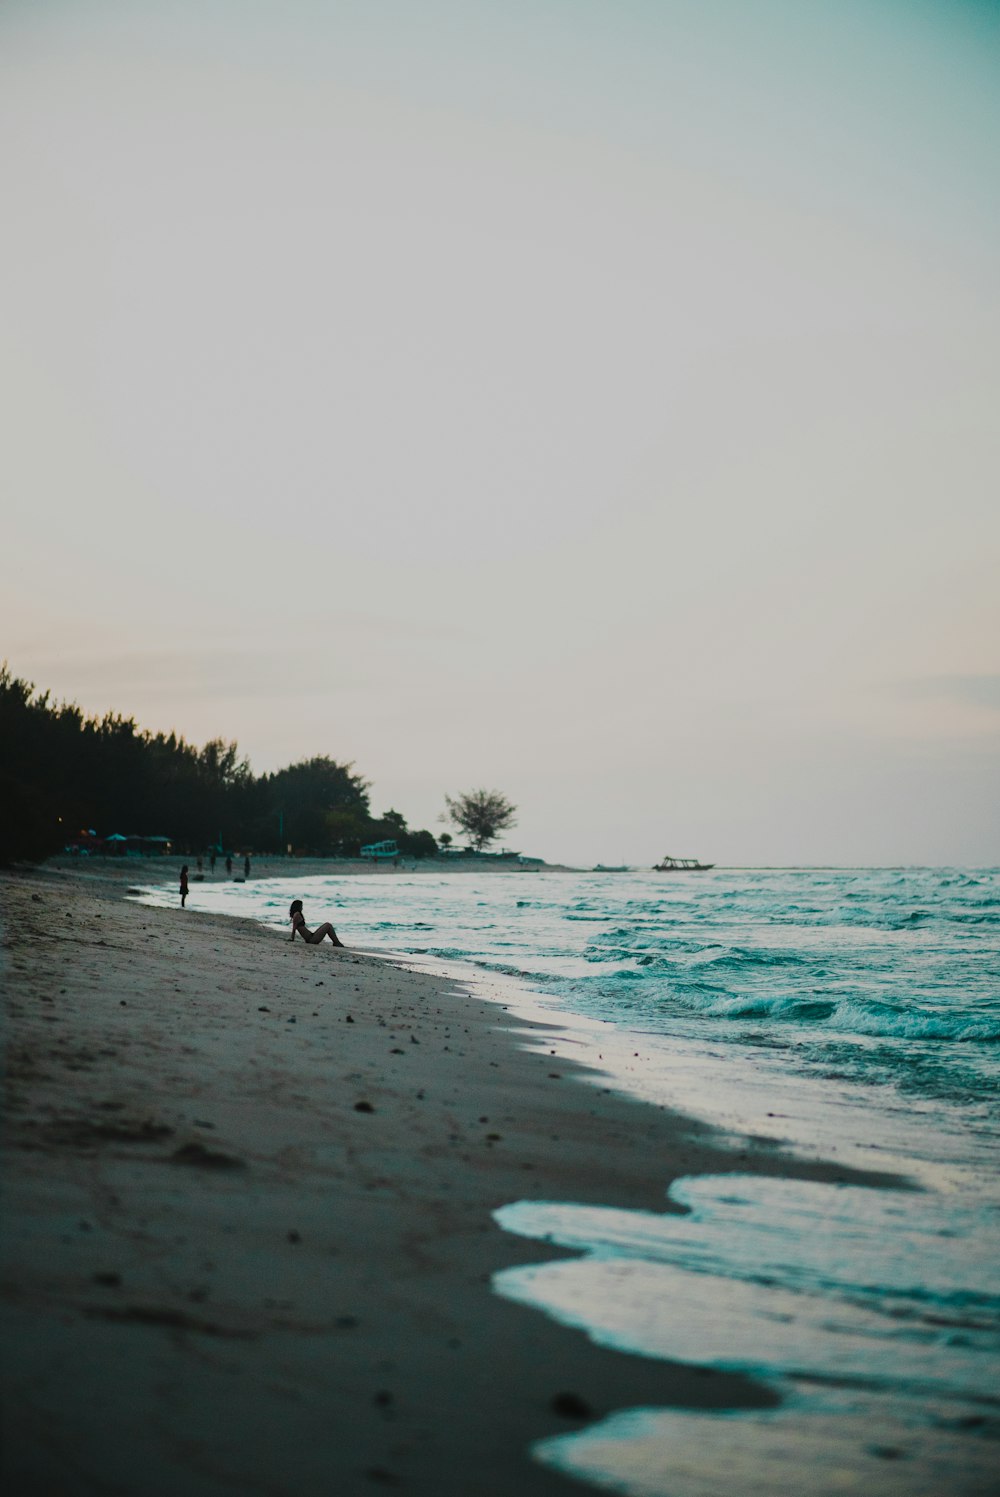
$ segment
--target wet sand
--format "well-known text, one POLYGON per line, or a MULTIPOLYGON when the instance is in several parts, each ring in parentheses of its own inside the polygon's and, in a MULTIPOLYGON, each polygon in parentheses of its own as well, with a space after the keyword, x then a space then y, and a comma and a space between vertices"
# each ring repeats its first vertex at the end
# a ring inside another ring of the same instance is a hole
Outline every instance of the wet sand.
MULTIPOLYGON (((615 1353, 491 1292, 493 1272, 546 1257, 545 1248, 501 1232, 491 1210, 526 1197, 661 1209, 674 1176, 733 1167, 705 1127, 583 1084, 496 1004, 349 948, 307 947, 246 921, 132 904, 121 897, 132 869, 76 867, 1 874, 5 1058, 2 1322, 5 1490, 23 1497, 108 1493, 185 1497, 236 1492, 329 1497, 392 1488, 433 1497, 502 1497, 590 1490, 530 1460, 529 1443, 633 1406, 715 1409, 769 1406, 772 1393, 739 1376, 615 1353)), ((749 1149, 739 1169, 841 1179, 845 1173, 749 1149)))

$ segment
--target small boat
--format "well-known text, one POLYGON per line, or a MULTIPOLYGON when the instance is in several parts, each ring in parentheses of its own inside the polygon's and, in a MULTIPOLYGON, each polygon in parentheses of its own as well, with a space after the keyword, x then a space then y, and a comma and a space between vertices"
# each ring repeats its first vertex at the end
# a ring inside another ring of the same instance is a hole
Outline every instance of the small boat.
POLYGON ((654 866, 654 871, 705 871, 714 867, 714 864, 706 864, 692 858, 678 858, 664 855, 660 863, 654 866))
POLYGON ((616 866, 598 864, 593 867, 592 871, 598 873, 622 873, 631 871, 629 865, 614 865, 616 866))

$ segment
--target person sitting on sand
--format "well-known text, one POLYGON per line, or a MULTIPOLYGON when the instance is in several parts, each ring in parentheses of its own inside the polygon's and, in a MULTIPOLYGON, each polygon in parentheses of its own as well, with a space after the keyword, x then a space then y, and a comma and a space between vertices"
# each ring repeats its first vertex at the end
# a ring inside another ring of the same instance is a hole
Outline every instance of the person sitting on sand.
POLYGON ((314 931, 310 931, 306 925, 302 911, 302 900, 295 900, 290 904, 289 914, 292 930, 290 940, 294 941, 296 933, 300 934, 307 944, 320 944, 327 935, 335 946, 343 947, 344 943, 340 941, 334 928, 330 922, 325 922, 314 931))

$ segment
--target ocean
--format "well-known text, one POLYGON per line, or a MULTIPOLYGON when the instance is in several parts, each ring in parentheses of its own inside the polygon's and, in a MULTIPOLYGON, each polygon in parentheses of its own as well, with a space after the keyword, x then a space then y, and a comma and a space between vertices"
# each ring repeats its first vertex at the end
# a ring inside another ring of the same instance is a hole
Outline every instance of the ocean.
MULTIPOLYGON (((985 1494, 1000 1492, 1000 1179, 1000 869, 720 869, 699 873, 410 873, 197 885, 193 904, 287 928, 287 902, 300 896, 313 923, 331 918, 345 942, 465 979, 477 990, 552 1028, 536 1043, 591 1067, 591 1080, 710 1123, 733 1148, 733 1171, 673 1181, 662 1214, 552 1202, 511 1202, 496 1214, 504 1230, 577 1250, 577 1255, 499 1273, 493 1288, 623 1352, 748 1373, 778 1395, 775 1409, 715 1413, 657 1409, 626 1410, 578 1432, 539 1442, 534 1457, 599 1489, 638 1497, 708 1497, 719 1493, 844 1492, 985 1494), (843 1184, 740 1173, 741 1152, 778 1148, 843 1167, 843 1184), (897 1177, 888 1189, 860 1184, 857 1170, 897 1177)), ((177 899, 172 886, 142 895, 157 904, 177 899)))

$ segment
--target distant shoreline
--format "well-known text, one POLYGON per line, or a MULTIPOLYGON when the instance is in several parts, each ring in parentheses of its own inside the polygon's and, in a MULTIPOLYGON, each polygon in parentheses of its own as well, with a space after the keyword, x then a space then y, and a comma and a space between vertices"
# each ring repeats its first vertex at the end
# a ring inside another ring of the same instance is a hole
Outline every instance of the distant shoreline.
MULTIPOLYGON (((263 855, 251 857, 251 880, 281 878, 331 876, 342 877, 382 877, 407 873, 446 874, 450 873, 531 874, 538 872, 583 873, 592 870, 532 861, 522 864, 509 860, 457 856, 439 859, 400 859, 397 865, 391 859, 374 862, 358 859, 263 855)), ((117 856, 57 854, 39 865, 40 870, 71 873, 85 880, 123 882, 175 882, 180 865, 187 864, 190 877, 197 877, 196 855, 172 853, 167 855, 130 854, 117 856)), ((203 858, 203 881, 219 884, 243 878, 243 856, 233 856, 233 876, 227 875, 224 858, 217 858, 215 870, 211 871, 207 858, 203 858)))
MULTIPOLYGON (((375 862, 358 859, 263 855, 251 857, 251 880, 306 877, 383 877, 405 873, 443 875, 484 873, 505 875, 547 873, 586 874, 616 876, 657 871, 653 864, 632 864, 623 869, 529 861, 524 864, 498 858, 454 855, 443 858, 400 859, 398 866, 390 860, 375 862)), ((60 853, 38 865, 38 871, 70 872, 85 881, 174 883, 180 866, 185 863, 196 880, 196 856, 188 854, 150 855, 139 854, 82 856, 60 853)), ((782 873, 829 871, 849 872, 908 871, 956 866, 971 871, 986 871, 991 865, 892 864, 880 865, 818 863, 790 865, 715 865, 713 872, 782 873)), ((218 859, 213 873, 204 859, 204 883, 226 883, 225 859, 218 859)), ((664 887, 675 887, 686 875, 679 873, 664 876, 664 887)), ((233 879, 241 879, 243 857, 233 857, 233 879)), ((699 878, 701 873, 691 872, 689 878, 699 878)))

